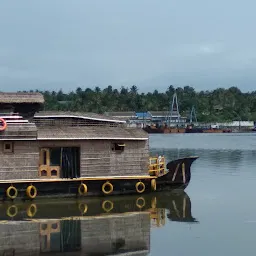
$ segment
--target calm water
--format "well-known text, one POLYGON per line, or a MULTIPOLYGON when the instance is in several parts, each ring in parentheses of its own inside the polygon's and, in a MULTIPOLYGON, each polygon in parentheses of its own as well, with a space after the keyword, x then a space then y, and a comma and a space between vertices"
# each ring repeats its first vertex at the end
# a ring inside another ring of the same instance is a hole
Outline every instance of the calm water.
POLYGON ((156 230, 152 230, 151 237, 151 251, 150 255, 157 255, 160 250, 162 255, 188 255, 192 256, 197 255, 255 255, 256 249, 256 193, 255 189, 256 183, 256 134, 186 134, 182 135, 152 136, 150 145, 153 152, 157 151, 165 155, 170 159, 190 155, 198 155, 200 158, 192 165, 192 177, 191 182, 186 191, 190 198, 192 206, 192 213, 197 218, 200 223, 196 225, 168 222, 162 229, 156 230), (172 253, 167 253, 169 249, 172 253))
POLYGON ((200 157, 192 166, 192 180, 185 193, 158 193, 154 195, 102 198, 87 199, 78 201, 74 200, 29 203, 4 204, 0 205, 0 255, 147 255, 188 255, 192 256, 205 255, 209 256, 214 255, 254 255, 256 250, 256 193, 254 188, 256 183, 256 134, 168 134, 150 136, 150 144, 151 152, 165 155, 168 160, 183 156, 196 155, 200 157))

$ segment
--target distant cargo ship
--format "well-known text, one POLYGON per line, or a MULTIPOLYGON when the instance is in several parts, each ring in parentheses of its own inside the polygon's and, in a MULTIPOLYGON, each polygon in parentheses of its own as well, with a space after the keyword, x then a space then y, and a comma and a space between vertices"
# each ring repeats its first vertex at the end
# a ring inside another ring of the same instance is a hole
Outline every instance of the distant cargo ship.
POLYGON ((147 126, 144 128, 143 128, 146 132, 151 133, 229 133, 233 131, 230 129, 222 129, 218 127, 205 127, 195 126, 192 124, 191 124, 184 127, 178 127, 156 126, 147 126))
POLYGON ((231 129, 222 129, 218 127, 220 126, 214 125, 209 126, 203 127, 205 126, 196 125, 194 125, 198 123, 197 120, 195 108, 196 107, 192 106, 190 114, 190 119, 187 125, 186 126, 186 122, 180 122, 181 120, 181 116, 179 112, 178 100, 177 99, 177 94, 175 93, 172 100, 169 114, 166 116, 166 120, 164 121, 162 125, 157 124, 147 125, 147 126, 143 128, 147 133, 220 133, 231 132, 231 129))

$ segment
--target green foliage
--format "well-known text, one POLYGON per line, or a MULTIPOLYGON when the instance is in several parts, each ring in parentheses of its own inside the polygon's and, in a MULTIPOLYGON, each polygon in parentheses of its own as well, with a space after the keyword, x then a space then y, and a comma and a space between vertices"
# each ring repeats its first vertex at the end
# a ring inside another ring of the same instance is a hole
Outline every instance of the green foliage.
POLYGON ((144 93, 138 93, 138 88, 134 84, 131 88, 121 87, 120 90, 114 89, 110 85, 103 89, 96 87, 94 89, 86 88, 77 88, 75 92, 65 93, 61 90, 57 92, 41 91, 45 98, 45 110, 79 111, 101 113, 115 111, 165 111, 169 110, 171 101, 174 93, 176 91, 178 98, 180 113, 184 116, 189 116, 192 107, 194 104, 197 113, 198 121, 204 122, 211 121, 252 120, 256 120, 256 91, 249 93, 243 93, 236 87, 232 87, 228 89, 219 88, 212 91, 204 91, 196 92, 193 87, 188 86, 175 88, 171 85, 167 88, 166 92, 159 92, 157 89, 152 92, 144 93))

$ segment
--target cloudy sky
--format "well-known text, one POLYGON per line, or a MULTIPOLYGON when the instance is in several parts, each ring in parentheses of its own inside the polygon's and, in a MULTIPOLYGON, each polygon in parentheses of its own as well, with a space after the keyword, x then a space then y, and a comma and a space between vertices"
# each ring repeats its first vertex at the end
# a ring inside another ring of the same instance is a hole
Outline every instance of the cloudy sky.
POLYGON ((148 91, 156 88, 161 91, 166 89, 171 84, 178 86, 191 85, 197 90, 221 87, 237 86, 244 91, 256 90, 256 36, 255 32, 256 18, 255 14, 256 4, 255 0, 192 0, 55 0, 16 0, 8 1, 0 0, 0 90, 5 91, 37 89, 62 90, 67 91, 73 90, 78 86, 85 87, 106 86, 110 84, 116 88, 136 84, 141 91, 148 91))

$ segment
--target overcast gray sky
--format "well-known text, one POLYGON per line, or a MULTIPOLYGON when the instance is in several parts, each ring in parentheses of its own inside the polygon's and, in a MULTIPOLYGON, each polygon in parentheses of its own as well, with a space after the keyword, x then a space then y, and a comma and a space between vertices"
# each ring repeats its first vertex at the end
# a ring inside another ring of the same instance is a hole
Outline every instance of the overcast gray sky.
POLYGON ((0 0, 0 90, 8 91, 13 90, 45 89, 56 90, 61 88, 65 91, 74 90, 77 86, 86 87, 105 87, 110 84, 116 88, 136 84, 142 92, 156 88, 161 91, 166 89, 171 84, 178 86, 191 85, 197 90, 221 87, 237 86, 244 91, 256 90, 256 36, 255 32, 256 18, 256 0, 157 0, 37 0, 15 0, 9 1, 0 0))

